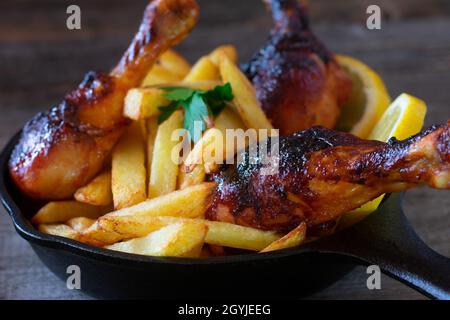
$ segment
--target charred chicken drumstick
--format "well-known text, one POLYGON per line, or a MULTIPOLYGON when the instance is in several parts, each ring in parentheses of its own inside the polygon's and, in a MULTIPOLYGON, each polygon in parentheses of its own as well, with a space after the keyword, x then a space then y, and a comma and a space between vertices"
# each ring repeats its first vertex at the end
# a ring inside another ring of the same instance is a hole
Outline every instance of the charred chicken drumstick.
POLYGON ((212 220, 225 221, 267 230, 286 232, 291 230, 304 221, 310 227, 315 227, 333 220, 342 214, 359 207, 365 203, 385 193, 401 191, 422 184, 426 184, 433 188, 450 189, 450 120, 447 124, 433 127, 415 136, 403 141, 392 140, 387 144, 382 142, 362 140, 350 134, 337 132, 321 127, 316 127, 279 139, 279 170, 271 175, 263 175, 260 170, 264 167, 260 158, 255 162, 244 161, 240 164, 228 168, 214 177, 218 187, 207 217, 212 220))
POLYGON ((24 128, 21 138, 12 155, 9 163, 10 173, 17 186, 28 196, 39 199, 62 199, 72 196, 76 189, 86 184, 101 168, 105 158, 109 153, 127 125, 127 121, 122 115, 124 97, 129 89, 139 85, 152 65, 163 52, 183 39, 194 26, 199 16, 199 9, 195 0, 154 0, 147 7, 139 30, 127 51, 116 68, 109 74, 90 72, 76 90, 69 94, 62 103, 54 107, 48 112, 37 114, 24 128))
POLYGON ((266 0, 271 9, 275 25, 267 43, 244 69, 253 84, 262 107, 271 121, 274 127, 280 129, 281 135, 286 135, 318 125, 333 129, 340 114, 341 108, 348 98, 351 90, 351 81, 335 60, 333 54, 326 49, 310 30, 309 23, 305 6, 298 0, 266 0))

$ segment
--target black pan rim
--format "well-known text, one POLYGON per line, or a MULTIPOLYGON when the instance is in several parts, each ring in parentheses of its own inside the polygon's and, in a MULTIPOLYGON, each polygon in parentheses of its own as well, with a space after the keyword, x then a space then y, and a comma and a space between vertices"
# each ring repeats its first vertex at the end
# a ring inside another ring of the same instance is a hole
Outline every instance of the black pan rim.
POLYGON ((6 180, 6 175, 9 175, 8 166, 8 162, 13 149, 20 137, 22 131, 18 131, 8 142, 4 148, 0 156, 0 200, 8 213, 18 234, 23 238, 31 243, 42 246, 67 251, 74 254, 106 262, 138 264, 154 263, 161 264, 171 264, 191 266, 196 265, 218 265, 225 264, 246 263, 283 258, 303 254, 310 252, 306 247, 291 248, 265 253, 250 253, 239 255, 234 255, 223 257, 213 257, 205 259, 158 257, 145 256, 123 253, 87 245, 77 241, 61 237, 44 234, 35 229, 24 216, 22 211, 11 197, 6 180))

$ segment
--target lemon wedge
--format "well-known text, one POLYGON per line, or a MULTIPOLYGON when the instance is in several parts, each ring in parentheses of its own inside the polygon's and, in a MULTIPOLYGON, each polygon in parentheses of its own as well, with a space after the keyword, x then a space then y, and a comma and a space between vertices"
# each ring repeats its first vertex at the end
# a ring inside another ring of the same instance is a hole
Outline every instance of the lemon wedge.
POLYGON ((336 127, 340 131, 350 132, 361 138, 367 138, 374 127, 390 104, 391 100, 384 83, 380 76, 368 66, 362 62, 352 57, 341 55, 336 56, 338 62, 351 78, 353 85, 351 95, 349 100, 343 108, 336 127))
POLYGON ((422 100, 405 93, 403 93, 391 104, 370 134, 368 138, 372 140, 377 140, 387 142, 390 138, 394 137, 400 140, 406 139, 422 130, 427 109, 426 103, 422 100))
MULTIPOLYGON (((369 135, 369 139, 387 142, 390 138, 394 137, 400 140, 403 140, 418 133, 422 129, 427 109, 426 102, 407 94, 401 94, 389 107, 378 122, 369 135)), ((339 223, 338 229, 343 229, 357 223, 376 210, 380 204, 384 196, 383 195, 357 209, 343 215, 339 223)))

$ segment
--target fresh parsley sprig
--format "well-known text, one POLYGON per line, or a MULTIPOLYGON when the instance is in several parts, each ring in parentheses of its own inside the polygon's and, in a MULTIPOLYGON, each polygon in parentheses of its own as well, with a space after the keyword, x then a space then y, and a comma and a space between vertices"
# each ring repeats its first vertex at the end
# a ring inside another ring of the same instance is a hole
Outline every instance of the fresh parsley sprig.
POLYGON ((228 102, 233 100, 231 84, 227 83, 221 86, 217 86, 213 89, 208 91, 194 89, 182 87, 163 87, 165 97, 171 102, 168 106, 158 107, 161 112, 157 122, 160 124, 166 120, 177 110, 181 108, 184 110, 184 120, 183 127, 190 133, 191 141, 196 142, 201 138, 201 134, 210 126, 211 128, 212 118, 216 116, 221 112, 228 102), (195 127, 196 120, 201 123, 201 132, 196 132, 195 127))

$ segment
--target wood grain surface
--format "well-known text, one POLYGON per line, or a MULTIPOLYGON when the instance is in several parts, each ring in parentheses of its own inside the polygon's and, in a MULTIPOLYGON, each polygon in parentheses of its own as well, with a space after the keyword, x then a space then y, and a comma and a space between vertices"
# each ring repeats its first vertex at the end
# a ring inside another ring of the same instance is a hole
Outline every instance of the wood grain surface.
MULTIPOLYGON (((74 0, 1 0, 0 5, 0 148, 34 114, 55 104, 82 79, 84 73, 89 70, 108 70, 117 62, 135 31, 147 1, 143 0, 74 0), (66 9, 69 4, 78 4, 82 11, 82 31, 70 31, 65 28, 66 9)), ((411 93, 427 101, 429 108, 426 125, 445 122, 450 116, 450 0, 348 0, 344 1, 310 0, 315 31, 333 51, 352 55, 365 61, 382 75, 393 97, 403 92, 411 93), (369 4, 379 4, 383 12, 382 30, 370 31, 365 28, 366 9, 369 4)), ((199 0, 202 7, 202 19, 192 35, 178 47, 191 61, 218 45, 227 42, 236 44, 239 49, 241 61, 245 62, 266 38, 271 22, 260 0, 199 0)), ((66 289, 65 284, 48 271, 34 254, 28 244, 16 234, 6 213, 0 208, 0 299, 91 299, 82 293, 66 289)), ((443 255, 450 256, 450 193, 422 188, 407 193, 405 206, 407 214, 417 231, 428 244, 443 255)), ((381 290, 369 291, 366 287, 367 276, 364 268, 358 267, 351 273, 327 289, 310 297, 314 299, 424 299, 421 295, 395 281, 383 276, 381 290)))

